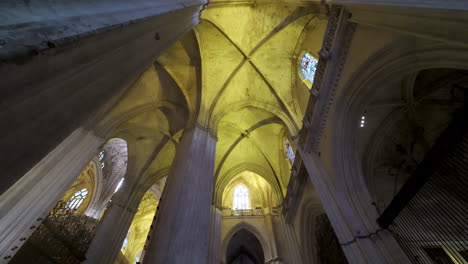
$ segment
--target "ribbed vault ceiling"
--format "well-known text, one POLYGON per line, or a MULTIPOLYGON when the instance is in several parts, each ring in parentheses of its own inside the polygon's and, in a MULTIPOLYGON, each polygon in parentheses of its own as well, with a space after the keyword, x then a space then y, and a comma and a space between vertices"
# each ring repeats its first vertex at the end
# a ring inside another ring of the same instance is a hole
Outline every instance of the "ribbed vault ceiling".
POLYGON ((201 13, 202 22, 194 30, 198 39, 202 63, 202 95, 199 122, 207 124, 216 132, 218 137, 215 173, 217 179, 216 198, 226 184, 243 170, 253 171, 266 179, 278 196, 283 196, 287 181, 282 179, 290 176, 284 154, 283 137, 297 134, 300 128, 303 115, 300 110, 297 95, 294 91, 297 76, 294 57, 297 45, 306 27, 315 17, 317 9, 277 4, 251 5, 234 2, 218 4, 213 2, 201 13))
MULTIPOLYGON (((214 1, 201 13, 201 23, 193 30, 168 49, 132 86, 122 97, 118 104, 106 117, 101 125, 109 131, 108 137, 120 137, 126 140, 129 146, 129 163, 134 174, 148 178, 148 183, 166 176, 175 153, 175 147, 183 129, 189 122, 196 122, 208 128, 218 137, 216 153, 215 175, 218 187, 228 182, 241 172, 250 171, 264 177, 278 197, 284 196, 290 172, 284 152, 284 137, 296 136, 301 126, 303 114, 301 105, 304 101, 297 89, 308 90, 298 79, 298 58, 304 46, 305 35, 310 35, 318 19, 319 9, 317 5, 307 6, 276 4, 253 4, 236 1, 218 2, 214 1)), ((324 35, 316 35, 319 43, 324 35)))

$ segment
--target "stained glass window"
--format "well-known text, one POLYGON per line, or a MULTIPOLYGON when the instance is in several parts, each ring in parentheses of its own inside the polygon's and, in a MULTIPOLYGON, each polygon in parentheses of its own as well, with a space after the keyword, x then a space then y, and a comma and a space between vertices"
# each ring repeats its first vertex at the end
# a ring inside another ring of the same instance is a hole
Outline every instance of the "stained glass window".
POLYGON ((87 189, 83 189, 81 190, 76 192, 71 198, 66 205, 66 208, 70 209, 73 212, 78 209, 86 197, 88 193, 88 191, 87 189))
POLYGON ((99 160, 103 161, 102 160, 104 159, 105 153, 106 152, 102 151, 99 153, 99 160))
POLYGON ((285 149, 287 158, 288 158, 292 165, 293 162, 294 164, 295 155, 294 151, 288 139, 286 137, 285 142, 285 149))
POLYGON ((105 154, 104 150, 100 152, 98 156, 100 161, 101 161, 101 168, 102 170, 105 166, 104 160, 105 154))
POLYGON ((239 185, 235 187, 234 192, 234 200, 233 209, 236 210, 248 209, 250 208, 249 201, 249 192, 246 186, 242 185, 239 185))
POLYGON ((311 55, 307 52, 303 55, 303 56, 301 60, 301 74, 303 78, 307 80, 311 83, 313 83, 317 65, 318 61, 311 55))

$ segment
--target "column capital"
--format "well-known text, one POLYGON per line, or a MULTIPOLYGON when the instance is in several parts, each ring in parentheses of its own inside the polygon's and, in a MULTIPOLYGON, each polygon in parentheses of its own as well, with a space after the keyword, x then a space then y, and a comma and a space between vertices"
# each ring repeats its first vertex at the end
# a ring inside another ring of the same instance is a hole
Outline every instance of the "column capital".
POLYGON ((218 138, 215 131, 212 130, 214 129, 210 129, 210 128, 203 125, 198 122, 196 122, 188 126, 184 129, 184 133, 190 131, 194 131, 195 129, 199 129, 209 134, 209 136, 217 142, 218 140, 218 138))

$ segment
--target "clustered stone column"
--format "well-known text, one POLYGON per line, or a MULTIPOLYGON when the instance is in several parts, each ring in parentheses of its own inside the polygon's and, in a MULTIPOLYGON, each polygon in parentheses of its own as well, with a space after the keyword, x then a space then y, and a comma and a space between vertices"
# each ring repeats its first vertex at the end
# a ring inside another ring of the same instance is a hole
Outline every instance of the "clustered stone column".
POLYGON ((309 176, 319 195, 325 211, 331 223, 349 263, 410 263, 407 257, 387 230, 383 230, 373 233, 361 235, 358 233, 356 236, 354 228, 364 226, 358 212, 352 206, 349 200, 342 199, 339 193, 334 185, 329 183, 329 177, 326 170, 320 160, 318 155, 304 151, 300 146, 298 149, 308 171, 309 176))
POLYGON ((68 137, 3 194, 0 197, 0 263, 7 262, 11 259, 62 196, 70 187, 95 154, 97 150, 104 140, 93 133, 83 128, 78 128, 68 137))
POLYGON ((220 257, 221 245, 221 239, 222 217, 222 213, 220 209, 216 208, 216 206, 212 204, 211 209, 211 224, 210 241, 209 264, 219 264, 221 259, 220 257))
POLYGON ((94 263, 105 264, 113 264, 117 258, 128 230, 137 211, 140 202, 145 192, 139 188, 132 188, 133 185, 128 182, 123 185, 121 189, 115 196, 109 205, 104 214, 97 227, 95 235, 88 250, 85 263, 94 264, 94 263))
POLYGON ((267 231, 270 235, 270 236, 267 240, 269 245, 268 246, 270 250, 269 251, 269 256, 264 260, 268 263, 277 264, 279 259, 278 253, 278 249, 276 243, 276 238, 275 229, 273 225, 273 217, 271 211, 269 213, 265 215, 264 220, 265 226, 267 231))
MULTIPOLYGON (((280 217, 281 226, 288 248, 290 260, 294 263, 298 264, 303 263, 302 258, 300 251, 300 247, 293 226, 287 223, 282 214, 278 217, 280 217)), ((309 234, 312 235, 314 234, 309 234)))
POLYGON ((144 262, 154 264, 181 263, 204 264, 209 263, 209 257, 211 210, 212 195, 214 182, 214 174, 216 139, 207 130, 195 124, 194 128, 186 129, 177 147, 177 151, 164 190, 163 198, 160 202, 159 212, 150 242, 146 250, 144 262))

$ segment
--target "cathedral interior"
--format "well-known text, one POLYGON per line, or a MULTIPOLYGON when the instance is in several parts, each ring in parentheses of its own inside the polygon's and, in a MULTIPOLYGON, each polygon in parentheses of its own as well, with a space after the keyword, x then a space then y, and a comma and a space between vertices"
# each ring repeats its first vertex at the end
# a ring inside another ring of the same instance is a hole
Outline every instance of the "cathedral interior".
POLYGON ((468 19, 468 0, 54 0, 1 0, 0 5, 0 171, 0 263, 79 264, 263 264, 468 264, 468 19))

